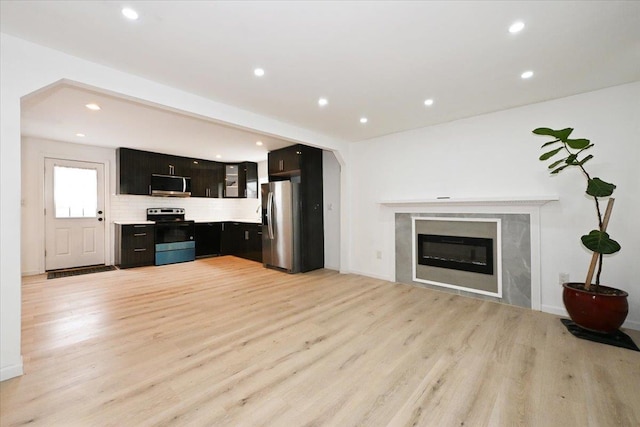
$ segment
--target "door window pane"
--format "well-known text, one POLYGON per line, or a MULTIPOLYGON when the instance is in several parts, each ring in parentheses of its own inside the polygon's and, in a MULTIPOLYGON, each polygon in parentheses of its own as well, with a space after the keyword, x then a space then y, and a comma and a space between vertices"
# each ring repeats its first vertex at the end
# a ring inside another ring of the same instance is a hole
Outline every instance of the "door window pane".
POLYGON ((55 218, 69 218, 96 217, 97 207, 97 170, 93 169, 86 169, 58 166, 54 166, 53 174, 55 218))

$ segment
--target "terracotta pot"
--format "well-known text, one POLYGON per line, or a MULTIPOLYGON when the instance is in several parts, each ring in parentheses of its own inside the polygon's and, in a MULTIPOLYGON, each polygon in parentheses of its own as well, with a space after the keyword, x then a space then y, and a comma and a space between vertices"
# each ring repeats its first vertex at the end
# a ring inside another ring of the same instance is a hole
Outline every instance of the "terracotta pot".
POLYGON ((627 301, 628 293, 624 291, 600 285, 600 290, 609 291, 611 293, 597 293, 578 288, 584 286, 584 283, 569 282, 563 284, 563 302, 572 320, 579 326, 585 329, 600 333, 611 334, 618 330, 625 320, 628 313, 628 303, 627 301))

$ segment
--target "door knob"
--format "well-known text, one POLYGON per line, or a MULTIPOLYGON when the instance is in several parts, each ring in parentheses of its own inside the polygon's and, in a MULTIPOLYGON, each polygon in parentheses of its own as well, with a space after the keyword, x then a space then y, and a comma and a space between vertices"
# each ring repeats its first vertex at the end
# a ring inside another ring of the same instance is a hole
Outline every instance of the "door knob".
POLYGON ((100 210, 99 209, 98 214, 102 214, 103 212, 104 211, 100 210))
POLYGON ((98 221, 103 221, 103 218, 98 218, 98 221))

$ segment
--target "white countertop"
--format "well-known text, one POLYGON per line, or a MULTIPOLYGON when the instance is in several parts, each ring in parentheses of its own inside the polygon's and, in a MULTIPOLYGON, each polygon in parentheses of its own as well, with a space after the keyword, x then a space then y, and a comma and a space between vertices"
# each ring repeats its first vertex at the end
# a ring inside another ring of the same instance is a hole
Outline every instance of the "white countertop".
MULTIPOLYGON (((197 223, 218 222, 235 222, 244 223, 261 224, 261 219, 250 220, 252 219, 203 219, 201 218, 193 220, 197 223)), ((156 223, 152 221, 140 220, 118 220, 112 222, 115 224, 124 225, 147 224, 152 225, 156 223)), ((187 218, 188 221, 193 219, 187 218)))
MULTIPOLYGON (((233 222, 246 223, 261 224, 261 219, 233 219, 235 218, 227 219, 209 219, 197 218, 199 219, 194 219, 196 223, 217 222, 233 222)), ((191 220, 191 217, 186 219, 191 220)))
POLYGON ((113 221, 114 224, 125 225, 148 224, 153 225, 154 223, 153 221, 139 220, 119 220, 117 221, 113 221))

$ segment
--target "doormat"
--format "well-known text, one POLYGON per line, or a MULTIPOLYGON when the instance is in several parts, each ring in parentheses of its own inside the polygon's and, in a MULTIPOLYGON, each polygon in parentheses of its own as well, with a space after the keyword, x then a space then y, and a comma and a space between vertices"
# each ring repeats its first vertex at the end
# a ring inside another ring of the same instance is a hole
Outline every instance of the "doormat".
POLYGON ((93 266, 62 270, 59 270, 48 272, 47 279, 52 279, 71 276, 81 275, 102 272, 116 270, 116 266, 99 265, 101 266, 93 266))
POLYGON ((631 337, 619 330, 612 334, 606 334, 594 332, 584 329, 576 324, 576 323, 568 319, 560 319, 570 333, 578 338, 614 346, 628 349, 640 352, 640 348, 635 344, 631 337))

